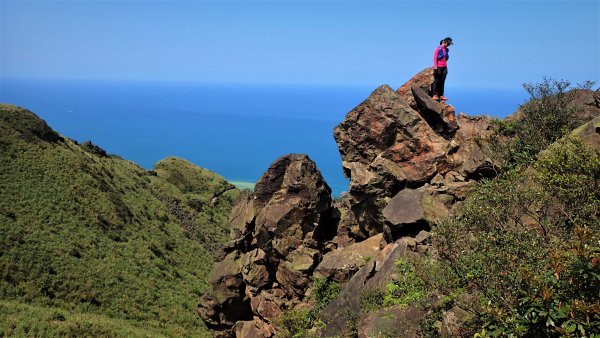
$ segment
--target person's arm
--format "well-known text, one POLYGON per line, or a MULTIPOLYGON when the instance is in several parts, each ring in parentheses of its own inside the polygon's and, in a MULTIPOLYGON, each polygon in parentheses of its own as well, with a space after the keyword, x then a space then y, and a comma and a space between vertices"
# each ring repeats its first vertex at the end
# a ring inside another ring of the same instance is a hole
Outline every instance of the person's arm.
POLYGON ((436 69, 438 68, 438 55, 440 47, 437 47, 434 52, 433 61, 434 61, 433 68, 436 69))

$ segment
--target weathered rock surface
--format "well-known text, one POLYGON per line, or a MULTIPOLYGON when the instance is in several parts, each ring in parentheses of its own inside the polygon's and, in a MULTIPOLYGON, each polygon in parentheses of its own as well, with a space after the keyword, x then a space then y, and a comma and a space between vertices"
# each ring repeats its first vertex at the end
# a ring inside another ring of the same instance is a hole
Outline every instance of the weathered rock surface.
POLYGON ((572 95, 572 100, 569 104, 569 108, 573 109, 576 113, 578 120, 582 122, 588 122, 596 117, 600 116, 600 87, 596 91, 579 89, 573 90, 568 93, 572 95))
POLYGON ((419 337, 420 326, 419 321, 426 312, 421 307, 416 305, 406 307, 394 306, 377 310, 369 313, 360 318, 358 326, 358 338, 387 337, 399 337, 408 338, 419 337))
MULTIPOLYGON (((451 208, 453 202, 464 198, 473 180, 495 175, 494 164, 478 141, 479 137, 485 137, 491 133, 491 119, 486 117, 471 117, 461 114, 457 117, 452 106, 432 100, 427 94, 427 87, 431 85, 429 72, 425 69, 395 92, 385 85, 378 88, 363 102, 347 114, 343 122, 335 128, 334 134, 342 159, 345 175, 350 178, 349 195, 349 212, 343 213, 338 232, 339 242, 359 241, 378 233, 388 232, 386 239, 390 242, 402 234, 401 225, 418 222, 420 229, 426 229, 433 218, 429 218, 424 214, 411 221, 398 219, 399 206, 397 199, 403 189, 419 190, 419 197, 427 189, 427 196, 434 196, 435 205, 444 206, 439 214, 443 217, 451 208), (409 98, 414 99, 414 104, 408 104, 409 98)), ((413 212, 420 213, 428 201, 413 202, 420 207, 413 212)), ((406 213, 412 208, 404 207, 406 213)))
POLYGON ((226 337, 271 337, 276 333, 273 324, 282 311, 303 300, 305 290, 309 287, 312 272, 321 260, 326 243, 336 234, 336 221, 331 198, 331 190, 323 179, 314 162, 305 155, 290 154, 277 159, 256 184, 254 192, 247 192, 241 195, 231 213, 231 241, 225 249, 227 254, 223 260, 216 263, 210 278, 212 287, 200 301, 198 312, 215 335, 226 337))
POLYGON ((435 187, 428 185, 415 189, 406 188, 402 190, 392 198, 382 212, 387 221, 384 233, 389 243, 402 234, 417 234, 420 230, 429 229, 429 225, 444 218, 450 214, 451 207, 455 200, 454 196, 440 191, 435 187))
POLYGON ((600 150, 600 113, 599 116, 575 130, 574 133, 579 136, 588 144, 594 148, 600 150))
MULTIPOLYGON (((217 337, 271 337, 276 335, 275 324, 282 312, 292 308, 311 308, 316 300, 307 301, 305 294, 311 292, 311 277, 325 278, 328 282, 345 283, 338 296, 321 311, 320 318, 326 326, 313 329, 325 337, 344 336, 356 328, 361 338, 381 335, 415 337, 419 334, 419 322, 428 310, 417 304, 365 312, 361 307, 361 293, 384 290, 390 282, 399 280, 397 265, 398 258, 436 257, 430 226, 452 213, 455 203, 465 199, 478 180, 496 175, 495 164, 480 140, 492 137, 491 118, 483 116, 456 115, 453 106, 430 99, 429 92, 433 79, 428 68, 416 75, 396 91, 385 85, 378 88, 363 102, 353 109, 333 132, 341 154, 344 173, 350 178, 349 193, 332 205, 331 191, 310 159, 303 155, 287 155, 274 162, 257 183, 254 192, 242 193, 231 214, 231 242, 226 246, 224 259, 216 264, 210 279, 213 287, 201 301, 198 311, 217 337)), ((457 306, 443 309, 441 320, 436 324, 441 335, 454 336, 461 322, 470 320, 470 315, 457 306)), ((576 99, 572 104, 583 110, 582 116, 598 116, 600 111, 600 94, 589 90, 574 93, 576 99)), ((576 131, 590 144, 600 147, 600 121, 596 119, 576 131)), ((442 296, 435 293, 428 294, 433 308, 442 306, 442 296)))
POLYGON ((397 272, 395 262, 399 258, 415 254, 407 250, 407 243, 401 239, 395 243, 388 244, 382 251, 359 270, 352 277, 340 292, 337 298, 327 305, 321 314, 322 319, 326 325, 321 332, 323 336, 327 337, 340 336, 345 336, 350 328, 350 320, 355 320, 360 315, 360 295, 371 290, 382 290, 386 284, 394 280, 397 272))
POLYGON ((432 76, 433 67, 428 67, 423 70, 415 75, 407 82, 397 89, 397 92, 412 109, 417 109, 417 103, 411 89, 413 87, 417 87, 424 91, 428 96, 431 92, 431 88, 433 83, 433 74, 432 76))
POLYGON ((319 277, 326 278, 327 280, 340 283, 345 282, 357 271, 369 261, 379 254, 383 238, 383 234, 379 234, 371 237, 368 239, 330 252, 325 255, 320 263, 314 271, 314 275, 319 277))
POLYGON ((451 137, 458 128, 454 108, 451 106, 444 103, 440 103, 432 99, 427 92, 415 85, 411 86, 411 91, 416 101, 416 110, 420 112, 421 116, 425 119, 436 133, 451 137))

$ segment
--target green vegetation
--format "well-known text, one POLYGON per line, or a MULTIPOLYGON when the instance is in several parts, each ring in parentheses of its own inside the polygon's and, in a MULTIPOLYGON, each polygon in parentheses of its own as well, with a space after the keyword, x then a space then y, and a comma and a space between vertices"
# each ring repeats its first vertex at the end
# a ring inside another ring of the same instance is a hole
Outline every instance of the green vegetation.
POLYGON ((57 134, 31 112, 10 105, 0 105, 0 295, 3 300, 0 307, 0 335, 35 336, 95 335, 106 336, 207 336, 206 327, 195 311, 197 300, 207 285, 206 278, 214 260, 197 241, 203 243, 203 234, 217 244, 225 239, 226 219, 237 191, 232 189, 218 177, 181 160, 167 159, 156 166, 157 175, 153 175, 133 163, 83 147, 57 134), (194 241, 182 230, 183 218, 192 216, 194 241), (173 200, 183 206, 179 215, 172 206, 173 200))
POLYGON ((427 291, 425 282, 421 276, 417 274, 416 262, 410 259, 405 258, 401 258, 395 261, 397 276, 394 280, 386 285, 384 290, 374 289, 366 291, 360 294, 359 298, 361 311, 365 313, 382 308, 396 305, 401 306, 405 306, 419 302, 425 297, 427 291))
POLYGON ((480 295, 480 301, 467 305, 475 313, 479 313, 483 329, 478 335, 489 337, 519 336, 534 337, 587 337, 600 331, 600 234, 600 204, 600 154, 576 137, 569 137, 551 146, 531 167, 522 167, 506 172, 496 179, 483 182, 465 202, 457 215, 446 220, 436 229, 436 242, 441 255, 464 284, 475 289, 480 295))
POLYGON ((157 162, 154 169, 158 177, 150 178, 155 193, 164 203, 181 224, 185 232, 193 239, 197 241, 214 256, 218 255, 223 245, 229 238, 229 216, 232 206, 239 194, 239 190, 220 176, 205 169, 200 168, 187 161, 173 157, 157 162))
POLYGON ((320 337, 314 330, 324 325, 319 319, 320 312, 333 300, 337 297, 341 289, 341 285, 337 283, 328 281, 326 278, 314 277, 312 281, 312 295, 311 300, 313 304, 307 307, 290 309, 282 314, 278 322, 278 334, 282 337, 296 338, 307 337, 320 337))
POLYGON ((25 336, 40 337, 79 337, 83 336, 92 337, 166 337, 168 335, 161 334, 155 330, 150 330, 145 327, 135 326, 129 321, 111 318, 103 315, 84 313, 75 313, 57 308, 38 306, 8 301, 0 301, 0 312, 2 316, 2 324, 0 328, 0 336, 7 337, 21 337, 25 336))
MULTIPOLYGON (((526 165, 534 159, 537 154, 584 122, 579 117, 575 108, 570 105, 574 99, 576 92, 571 90, 571 85, 569 81, 544 78, 541 83, 527 83, 523 86, 530 96, 530 101, 520 107, 515 116, 505 121, 497 121, 496 128, 498 135, 508 137, 508 141, 504 142, 502 137, 491 140, 490 144, 495 155, 500 157, 502 164, 500 170, 510 170, 522 165, 526 165)), ((578 89, 590 89, 594 82, 588 82, 578 85, 578 89)))

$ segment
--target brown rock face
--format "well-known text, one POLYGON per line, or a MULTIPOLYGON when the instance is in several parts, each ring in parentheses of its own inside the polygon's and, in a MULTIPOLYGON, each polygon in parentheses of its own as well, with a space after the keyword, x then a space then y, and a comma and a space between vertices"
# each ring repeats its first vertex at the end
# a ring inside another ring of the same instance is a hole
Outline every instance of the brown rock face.
POLYGON ((412 86, 411 91, 417 103, 416 109, 432 128, 437 133, 450 137, 455 133, 458 128, 457 122, 455 116, 455 112, 453 107, 444 103, 439 103, 431 98, 424 90, 417 86, 412 86))
POLYGON ((341 283, 346 282, 352 275, 373 258, 378 255, 381 250, 381 243, 384 235, 380 234, 371 237, 368 239, 358 243, 354 243, 345 247, 330 252, 324 255, 323 259, 314 271, 314 275, 320 277, 325 278, 330 281, 341 283))
MULTIPOLYGON (((363 102, 347 114, 343 122, 334 129, 334 135, 341 155, 344 172, 350 179, 348 206, 351 212, 344 214, 340 223, 339 237, 359 241, 381 232, 393 233, 395 238, 385 237, 390 241, 402 234, 402 224, 426 221, 422 229, 428 229, 429 218, 415 215, 418 220, 407 220, 399 223, 390 213, 398 213, 398 206, 387 206, 404 189, 418 189, 429 184, 428 195, 442 198, 435 203, 446 205, 447 199, 463 199, 470 180, 494 175, 494 165, 477 141, 477 137, 482 137, 490 133, 490 119, 486 117, 468 117, 462 114, 457 118, 452 106, 432 100, 427 94, 430 76, 427 68, 410 80, 396 92, 386 85, 379 87, 363 102)), ((419 206, 414 212, 421 212, 423 202, 421 198, 415 205, 419 206)))
POLYGON ((415 254, 407 250, 407 243, 402 240, 400 240, 395 243, 388 244, 381 252, 355 273, 349 281, 345 285, 336 299, 329 303, 321 313, 321 318, 326 325, 321 331, 323 337, 343 337, 347 335, 350 328, 350 318, 357 318, 360 314, 360 295, 373 290, 383 290, 388 283, 393 281, 396 275, 396 260, 402 257, 408 257, 415 254))
POLYGON ((342 157, 342 163, 346 176, 350 178, 349 193, 351 197, 352 210, 358 223, 363 225, 363 231, 370 235, 380 233, 384 222, 380 213, 385 198, 390 197, 406 186, 420 186, 432 178, 437 172, 437 163, 442 162, 449 150, 449 143, 441 136, 435 133, 428 123, 395 92, 388 86, 381 86, 371 94, 371 96, 348 114, 343 122, 335 128, 334 135, 342 157))
POLYGON ((412 87, 418 87, 428 95, 430 94, 433 81, 432 67, 428 67, 418 73, 412 78, 404 84, 399 88, 397 89, 397 93, 408 103, 411 108, 417 109, 417 103, 412 93, 412 87))
POLYGON ((322 258, 321 251, 327 242, 335 236, 337 221, 334 216, 331 197, 331 190, 322 177, 314 162, 305 155, 290 154, 277 159, 262 176, 256 185, 253 193, 248 192, 241 195, 231 214, 231 242, 225 249, 226 255, 223 261, 216 263, 210 279, 212 287, 199 303, 198 312, 212 331, 221 336, 254 337, 270 337, 275 334, 273 322, 282 311, 303 299, 305 290, 309 287, 312 272, 322 258))
POLYGON ((600 114, 599 116, 575 130, 574 133, 579 136, 588 144, 594 148, 600 150, 600 114))

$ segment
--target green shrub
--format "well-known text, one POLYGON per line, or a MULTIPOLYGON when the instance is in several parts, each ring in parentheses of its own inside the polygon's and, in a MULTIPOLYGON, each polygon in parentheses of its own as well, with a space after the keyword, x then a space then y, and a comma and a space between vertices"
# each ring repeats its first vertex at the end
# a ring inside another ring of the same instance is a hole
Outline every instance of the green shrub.
MULTIPOLYGON (((490 144, 494 153, 501 159, 501 170, 510 170, 520 165, 527 164, 534 160, 538 153, 582 123, 577 114, 576 110, 570 105, 575 97, 575 93, 572 89, 570 82, 563 80, 557 80, 545 77, 541 83, 527 83, 522 86, 528 92, 530 99, 527 103, 523 104, 513 118, 507 121, 497 121, 494 125, 499 137, 492 137, 490 144)), ((577 87, 585 89, 589 89, 594 83, 589 81, 577 87)))
POLYGON ((312 277, 312 293, 311 300, 315 303, 312 305, 307 305, 307 307, 299 309, 294 308, 283 312, 277 323, 279 337, 291 337, 295 338, 306 337, 318 337, 315 331, 316 328, 323 326, 323 324, 319 319, 319 314, 331 301, 337 297, 341 289, 341 285, 337 283, 329 281, 325 278, 319 277, 312 277))
POLYGON ((395 263, 398 277, 392 282, 387 284, 383 301, 383 306, 397 305, 401 305, 403 306, 417 302, 424 298, 426 291, 425 283, 422 278, 417 275, 414 261, 402 258, 399 258, 395 263))
POLYGON ((319 311, 323 309, 330 302, 337 297, 341 289, 341 285, 338 283, 329 281, 325 278, 319 277, 312 277, 312 291, 313 299, 316 301, 319 311))
POLYGON ((456 215, 445 220, 435 229, 434 242, 442 258, 452 268, 462 284, 476 290, 481 296, 481 301, 469 305, 472 312, 480 314, 480 320, 486 323, 479 336, 558 337, 586 337, 600 331, 600 263, 599 206, 600 154, 579 139, 569 137, 558 142, 544 152, 534 166, 535 170, 522 167, 504 173, 495 179, 482 182, 459 209, 456 215))

